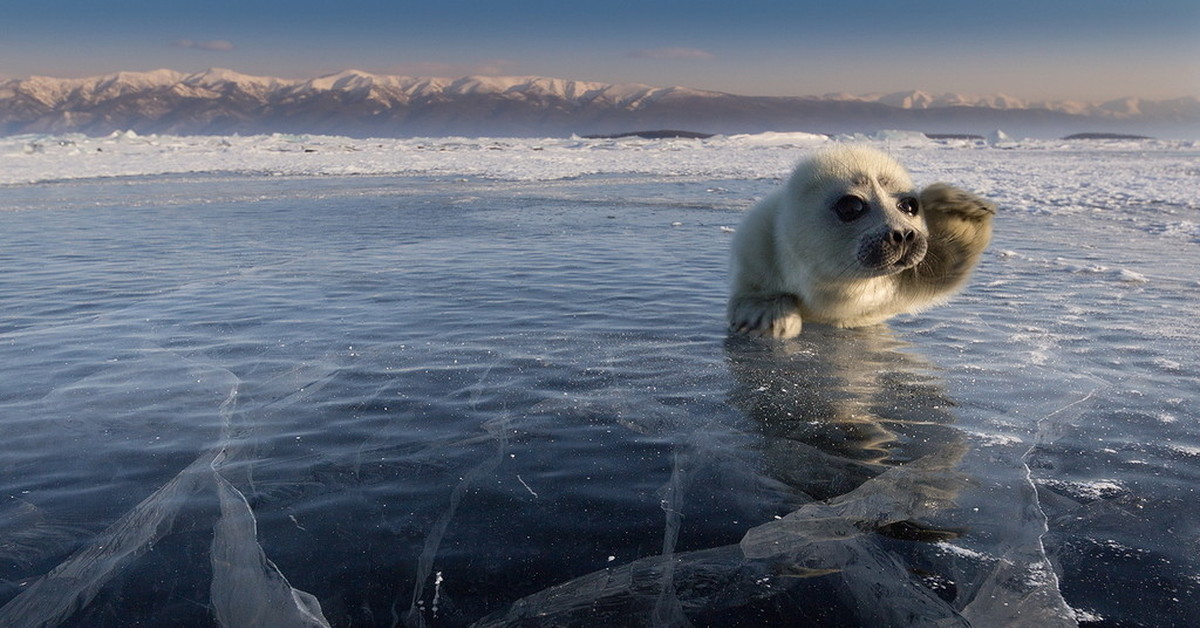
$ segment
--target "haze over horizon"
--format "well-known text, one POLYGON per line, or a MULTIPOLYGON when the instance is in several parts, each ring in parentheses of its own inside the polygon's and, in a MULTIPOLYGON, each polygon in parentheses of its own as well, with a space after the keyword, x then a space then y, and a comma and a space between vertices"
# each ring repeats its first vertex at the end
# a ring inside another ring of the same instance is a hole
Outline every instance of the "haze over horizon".
POLYGON ((311 0, 213 0, 202 5, 123 0, 97 5, 79 0, 48 0, 6 8, 6 36, 0 40, 0 79, 40 75, 68 78, 165 68, 191 73, 218 66, 253 75, 306 79, 351 68, 373 73, 410 76, 533 75, 602 82, 681 86, 746 95, 789 96, 917 90, 979 94, 1002 93, 1022 99, 1102 100, 1130 96, 1161 99, 1200 95, 1200 4, 1187 0, 1153 0, 1135 5, 1111 0, 1043 6, 1027 0, 1004 4, 964 5, 946 0, 934 0, 916 8, 873 0, 833 5, 811 2, 662 1, 636 5, 519 0, 501 5, 472 0, 432 4, 378 0, 349 0, 334 7, 311 0))

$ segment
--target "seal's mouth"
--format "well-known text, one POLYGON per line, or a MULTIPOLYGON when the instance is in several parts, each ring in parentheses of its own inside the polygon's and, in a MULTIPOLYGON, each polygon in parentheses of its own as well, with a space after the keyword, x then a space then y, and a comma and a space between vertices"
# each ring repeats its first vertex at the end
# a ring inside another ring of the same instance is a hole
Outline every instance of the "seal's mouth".
POLYGON ((927 238, 921 233, 910 230, 895 230, 862 239, 857 252, 857 259, 863 269, 873 274, 884 275, 891 274, 912 268, 923 260, 928 249, 927 238))

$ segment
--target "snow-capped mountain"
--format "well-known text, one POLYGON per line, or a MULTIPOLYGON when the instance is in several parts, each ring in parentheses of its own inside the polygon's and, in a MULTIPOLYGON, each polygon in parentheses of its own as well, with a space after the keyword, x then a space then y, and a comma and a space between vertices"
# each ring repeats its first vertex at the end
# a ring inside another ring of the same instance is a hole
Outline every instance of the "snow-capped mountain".
POLYGON ((124 72, 82 79, 35 77, 0 82, 0 133, 81 132, 100 135, 127 128, 142 133, 211 134, 279 132, 390 136, 437 135, 554 135, 572 133, 610 133, 650 128, 684 128, 713 133, 778 131, 861 132, 893 127, 944 133, 985 133, 998 128, 1033 136, 1092 131, 1163 133, 1188 139, 1200 136, 1200 100, 1145 101, 1133 98, 1103 103, 1029 102, 1003 95, 973 96, 920 92, 790 98, 744 96, 678 87, 599 83, 552 78, 471 76, 455 79, 375 75, 355 70, 304 80, 251 76, 223 69, 187 74, 165 69, 148 72, 124 72))

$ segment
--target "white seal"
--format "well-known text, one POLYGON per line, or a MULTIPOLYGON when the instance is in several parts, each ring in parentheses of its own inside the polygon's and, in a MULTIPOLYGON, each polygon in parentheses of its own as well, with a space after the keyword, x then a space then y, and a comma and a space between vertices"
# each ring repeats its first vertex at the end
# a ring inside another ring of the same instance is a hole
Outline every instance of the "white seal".
POLYGON ((870 326, 900 313, 914 312, 945 301, 964 284, 990 240, 995 205, 971 193, 940 183, 916 191, 906 170, 886 153, 863 146, 842 146, 821 151, 799 165, 784 186, 750 209, 733 237, 731 268, 731 293, 727 313, 732 331, 783 338, 799 335, 803 321, 846 327, 870 326))

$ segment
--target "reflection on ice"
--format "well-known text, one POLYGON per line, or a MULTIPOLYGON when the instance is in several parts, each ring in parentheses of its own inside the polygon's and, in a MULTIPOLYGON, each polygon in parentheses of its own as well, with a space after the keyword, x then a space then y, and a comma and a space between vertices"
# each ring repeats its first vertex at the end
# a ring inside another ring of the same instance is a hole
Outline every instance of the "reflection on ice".
POLYGON ((973 483, 958 467, 967 448, 962 434, 953 426, 952 401, 946 396, 932 366, 912 354, 883 327, 850 331, 817 327, 786 343, 731 337, 725 346, 735 383, 729 399, 760 426, 766 472, 808 501, 788 515, 750 528, 739 545, 673 554, 678 521, 669 515, 687 507, 670 484, 663 554, 572 580, 520 600, 507 611, 484 619, 479 626, 600 624, 647 625, 711 625, 735 616, 826 625, 970 625, 971 621, 1033 626, 1074 625, 1073 617, 1051 579, 1019 579, 1014 571, 1053 573, 1045 556, 1024 556, 1022 565, 1010 565, 1008 556, 994 564, 998 575, 988 576, 989 565, 976 563, 966 573, 953 557, 966 555, 942 550, 961 530, 939 526, 938 513, 955 507, 958 494, 973 483))

